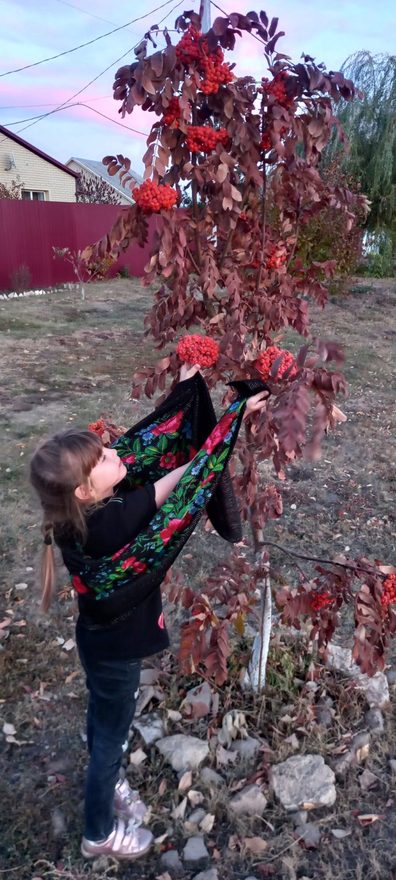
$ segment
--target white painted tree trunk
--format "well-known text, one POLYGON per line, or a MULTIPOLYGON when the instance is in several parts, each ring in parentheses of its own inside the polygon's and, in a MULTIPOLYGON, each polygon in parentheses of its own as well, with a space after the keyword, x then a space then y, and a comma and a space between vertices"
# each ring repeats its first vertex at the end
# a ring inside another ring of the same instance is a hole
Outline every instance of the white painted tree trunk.
POLYGON ((266 573, 263 581, 261 595, 261 604, 260 627, 255 637, 253 644, 252 653, 249 664, 243 683, 243 687, 252 689, 258 693, 265 687, 266 679, 266 670, 269 648, 272 620, 272 598, 269 571, 269 563, 265 563, 265 569, 266 573))

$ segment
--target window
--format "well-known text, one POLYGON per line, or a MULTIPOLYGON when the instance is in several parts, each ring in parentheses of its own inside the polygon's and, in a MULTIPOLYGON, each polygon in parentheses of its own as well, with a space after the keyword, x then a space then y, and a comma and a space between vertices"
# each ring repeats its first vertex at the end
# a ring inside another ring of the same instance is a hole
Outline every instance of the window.
POLYGON ((46 194, 44 191, 40 191, 22 190, 22 199, 27 200, 33 200, 42 201, 46 200, 46 194))

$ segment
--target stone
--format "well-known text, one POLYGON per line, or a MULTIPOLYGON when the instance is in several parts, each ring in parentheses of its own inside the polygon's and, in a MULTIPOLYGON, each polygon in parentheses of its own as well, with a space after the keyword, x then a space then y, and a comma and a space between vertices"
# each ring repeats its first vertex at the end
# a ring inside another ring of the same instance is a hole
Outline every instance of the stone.
POLYGON ((229 804, 230 808, 235 814, 239 815, 262 816, 267 805, 267 801, 260 787, 256 784, 252 784, 245 787, 232 798, 229 804))
POLYGON ((387 678, 383 672, 377 672, 373 677, 363 676, 364 680, 363 687, 365 691, 367 701, 371 708, 383 708, 389 705, 390 699, 389 686, 387 678))
POLYGON ((270 781, 276 796, 287 811, 309 810, 324 806, 331 806, 336 801, 336 792, 334 784, 335 776, 333 771, 324 761, 322 755, 294 755, 282 763, 272 766, 270 774, 270 781))
POLYGON ((333 763, 334 770, 338 777, 345 774, 346 770, 352 765, 360 764, 368 757, 370 745, 370 733, 359 733, 353 739, 350 748, 333 763))
POLYGON ((155 744, 157 748, 176 772, 182 772, 189 769, 193 770, 198 768, 209 754, 209 748, 207 742, 195 737, 182 734, 176 734, 157 740, 155 744))
POLYGON ((382 733, 384 730, 384 721, 383 716, 379 708, 371 708, 365 715, 365 722, 370 731, 374 733, 382 733))
POLYGON ((242 760, 249 761, 254 759, 259 751, 261 746, 260 741, 252 737, 248 736, 246 739, 236 740, 230 745, 230 751, 238 753, 242 760))
POLYGON ((369 770, 365 769, 362 773, 359 778, 359 784, 362 791, 366 791, 378 783, 378 777, 369 770))
POLYGON ((334 711, 327 705, 325 703, 319 702, 316 708, 316 717, 315 719, 318 725, 325 727, 330 727, 333 721, 334 711))
POLYGON ((137 730, 144 740, 145 745, 149 746, 164 736, 165 731, 163 721, 161 717, 158 713, 148 713, 133 721, 133 728, 137 730))
POLYGON ((188 691, 184 700, 181 706, 185 714, 191 715, 193 718, 198 719, 204 717, 209 714, 212 701, 212 692, 208 682, 203 682, 202 684, 188 691))
POLYGON ((200 807, 197 807, 188 817, 188 823, 190 823, 194 825, 198 825, 202 821, 206 814, 206 810, 200 807))
POLYGON ((183 861, 191 863, 198 863, 202 861, 206 861, 209 857, 209 853, 206 847, 202 836, 195 836, 188 839, 183 851, 183 861))
POLYGON ((201 872, 198 874, 194 876, 193 880, 218 880, 218 872, 216 868, 211 868, 206 871, 201 872))
POLYGON ((201 770, 200 777, 202 781, 205 785, 216 787, 225 786, 225 781, 222 776, 210 767, 205 767, 201 770))
POLYGON ((290 818, 291 818, 296 827, 304 825, 307 821, 308 817, 308 812, 305 810, 300 810, 290 814, 290 818))
POLYGON ((366 698, 370 707, 375 707, 382 708, 388 705, 390 700, 388 679, 386 675, 382 672, 378 672, 372 677, 362 673, 358 665, 353 662, 351 650, 334 644, 330 642, 328 646, 327 657, 327 666, 346 674, 355 679, 359 688, 365 692, 366 698))
POLYGON ((392 687, 396 686, 396 668, 391 668, 391 669, 387 671, 386 676, 388 683, 389 686, 392 687))
POLYGON ((160 855, 160 864, 162 868, 168 871, 171 875, 176 877, 182 875, 184 872, 184 868, 181 860, 177 851, 178 850, 170 850, 160 855))
POLYGON ((390 765, 391 773, 394 775, 396 775, 396 759, 390 759, 389 763, 390 765))
POLYGON ((321 835, 320 830, 318 826, 312 823, 307 823, 297 827, 295 833, 298 838, 303 841, 306 848, 309 849, 313 849, 317 848, 320 844, 321 835))

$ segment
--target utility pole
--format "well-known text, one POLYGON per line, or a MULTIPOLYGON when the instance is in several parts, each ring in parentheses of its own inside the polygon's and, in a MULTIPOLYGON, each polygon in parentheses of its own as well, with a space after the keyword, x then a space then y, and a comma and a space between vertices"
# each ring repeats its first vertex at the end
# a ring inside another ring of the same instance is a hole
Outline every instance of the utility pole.
POLYGON ((200 5, 200 13, 202 32, 207 33, 211 26, 210 4, 210 0, 201 0, 200 5))

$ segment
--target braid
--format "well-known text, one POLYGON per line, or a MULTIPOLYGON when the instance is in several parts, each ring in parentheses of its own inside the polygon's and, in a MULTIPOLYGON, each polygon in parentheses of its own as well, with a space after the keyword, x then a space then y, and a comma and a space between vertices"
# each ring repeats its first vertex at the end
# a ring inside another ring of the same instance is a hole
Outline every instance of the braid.
POLYGON ((53 597, 55 581, 55 564, 53 544, 53 523, 45 519, 42 526, 43 538, 43 549, 41 567, 42 593, 42 611, 47 612, 50 606, 53 597))

